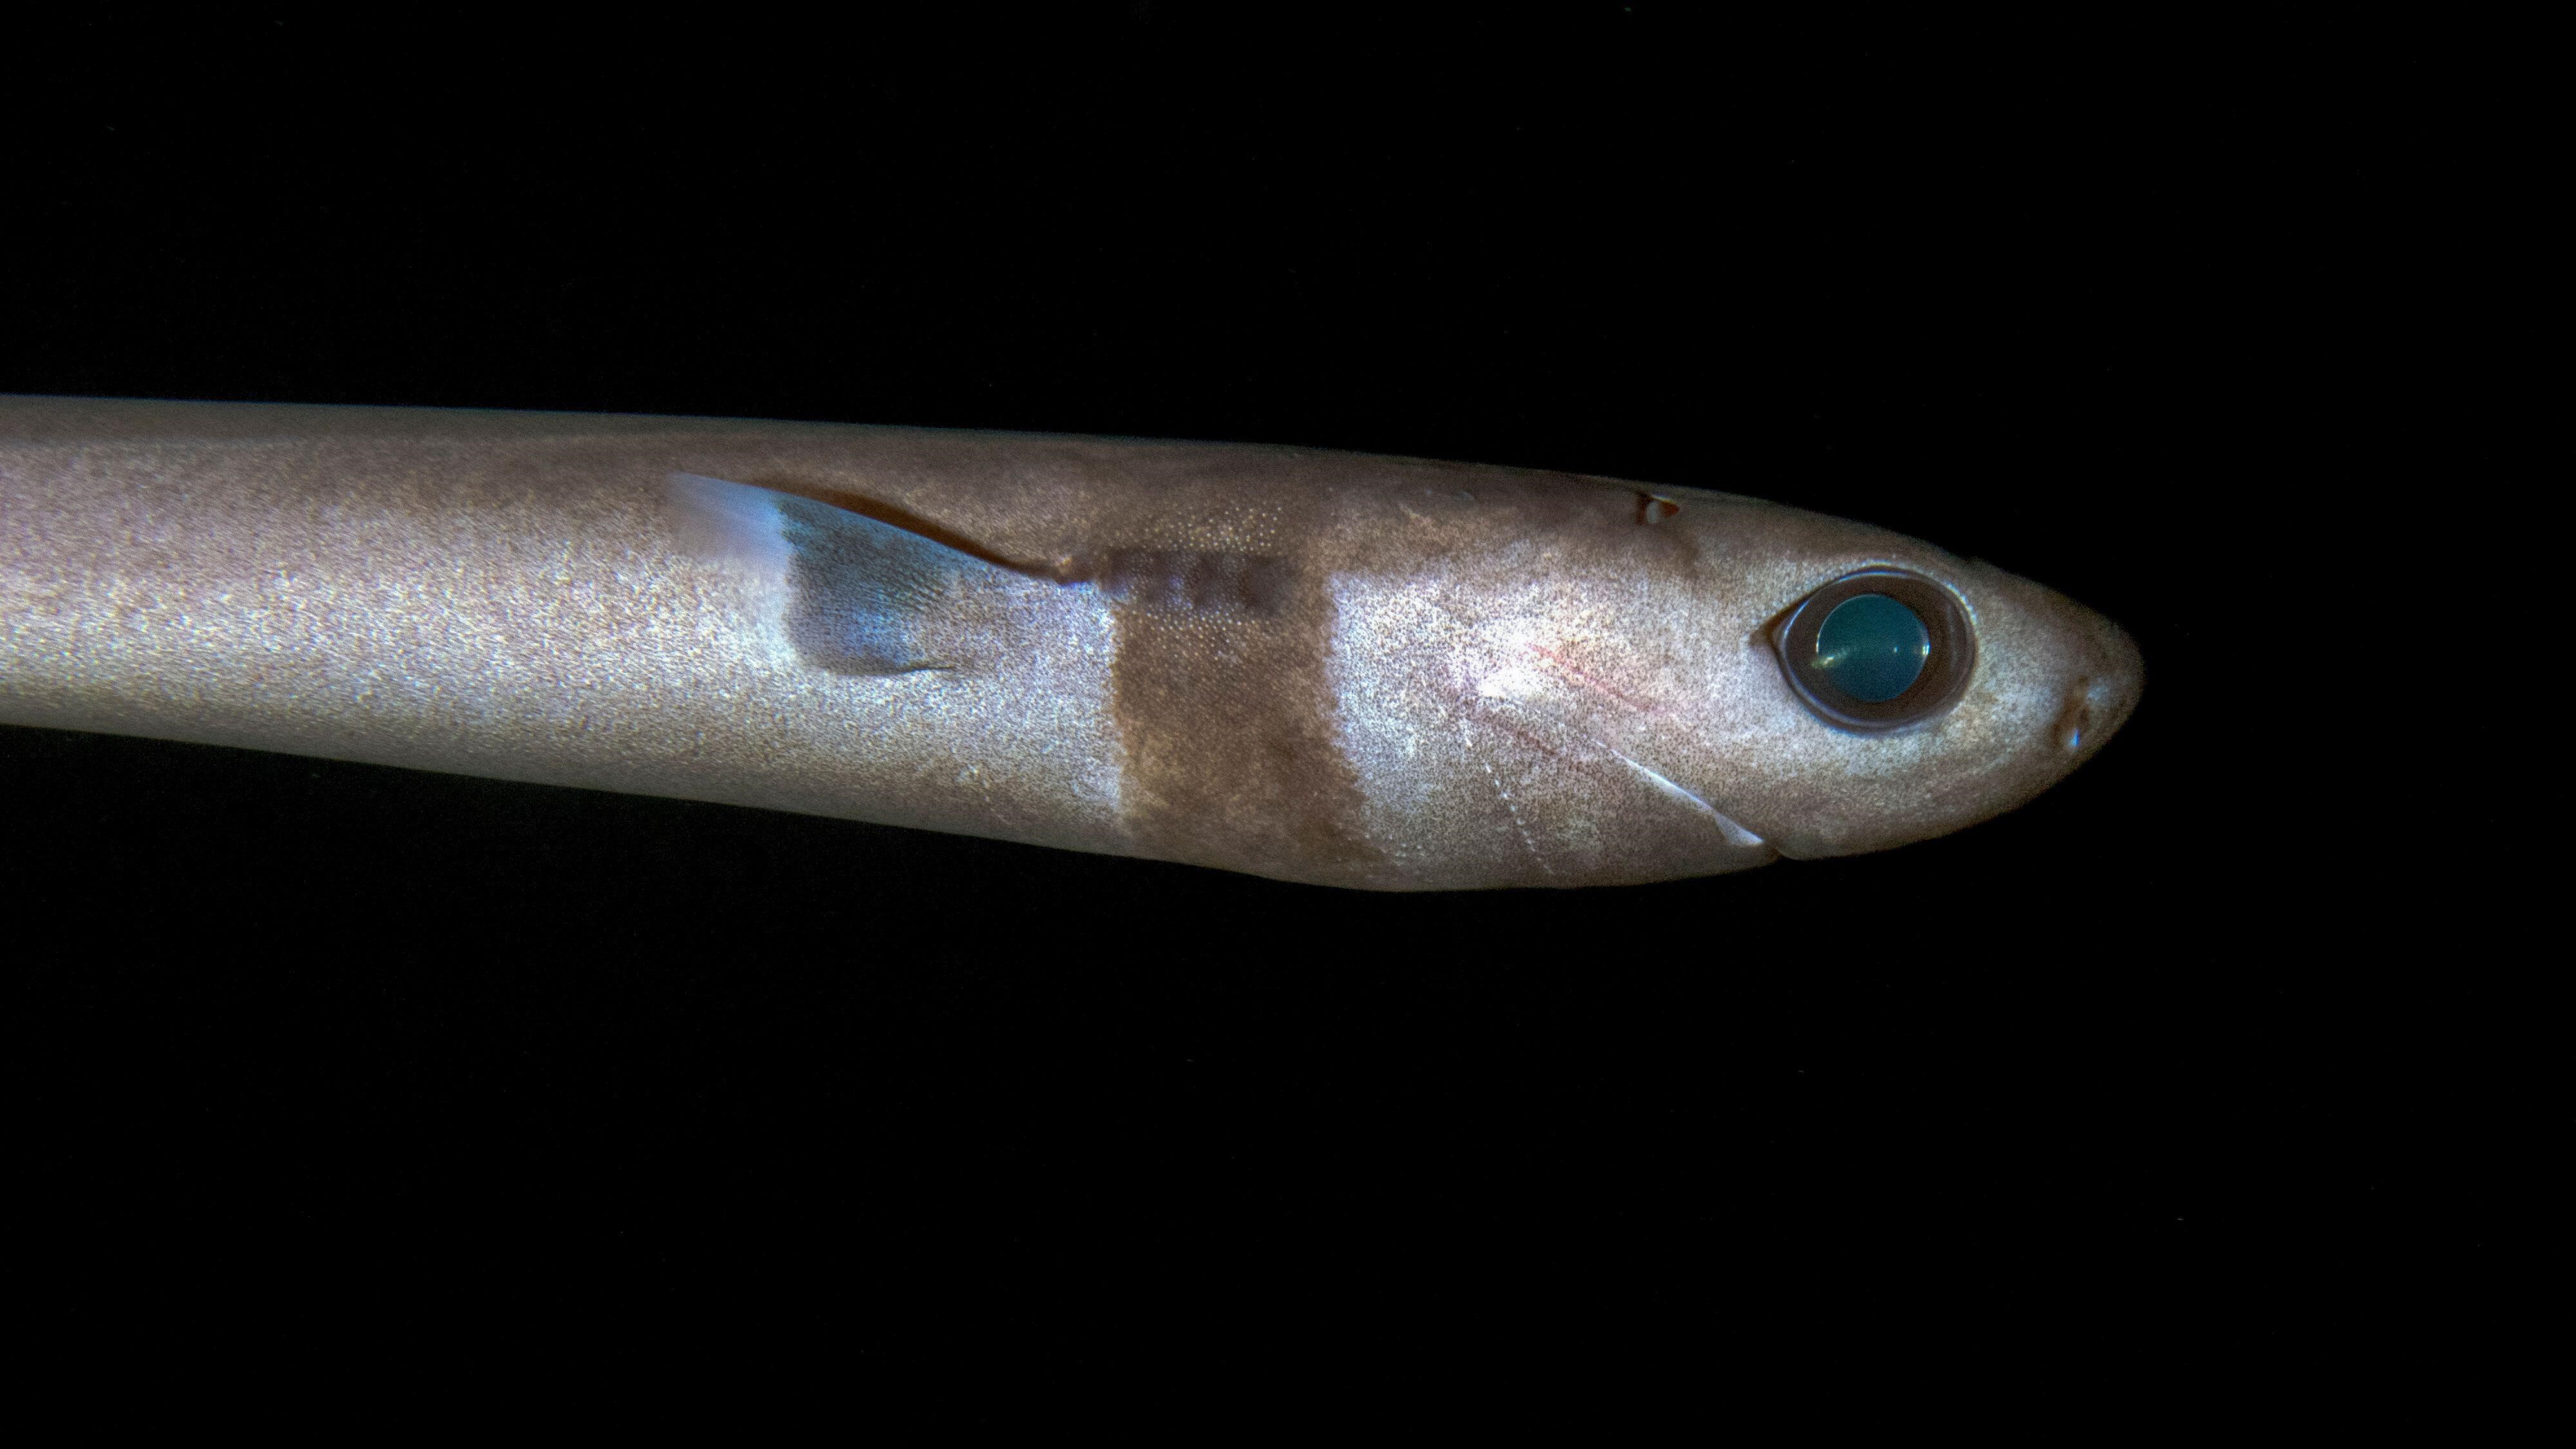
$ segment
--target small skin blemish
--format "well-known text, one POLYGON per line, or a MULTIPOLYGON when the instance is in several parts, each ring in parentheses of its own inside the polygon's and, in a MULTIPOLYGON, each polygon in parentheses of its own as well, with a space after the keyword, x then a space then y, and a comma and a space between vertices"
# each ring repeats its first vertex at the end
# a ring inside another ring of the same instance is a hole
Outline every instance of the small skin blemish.
POLYGON ((1678 503, 1661 495, 1640 491, 1637 495, 1637 508, 1636 521, 1642 525, 1654 526, 1676 515, 1681 510, 1678 503))

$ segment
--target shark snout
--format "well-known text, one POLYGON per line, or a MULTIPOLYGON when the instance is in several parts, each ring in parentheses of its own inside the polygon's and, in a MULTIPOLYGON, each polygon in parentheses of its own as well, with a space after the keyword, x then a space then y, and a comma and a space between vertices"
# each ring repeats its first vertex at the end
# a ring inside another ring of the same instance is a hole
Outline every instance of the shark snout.
POLYGON ((2071 681, 2054 725, 2056 745, 2073 755, 2097 748, 2128 719, 2143 690, 2143 658, 2134 641, 2116 626, 2104 621, 2098 626, 2100 635, 2086 669, 2071 681))

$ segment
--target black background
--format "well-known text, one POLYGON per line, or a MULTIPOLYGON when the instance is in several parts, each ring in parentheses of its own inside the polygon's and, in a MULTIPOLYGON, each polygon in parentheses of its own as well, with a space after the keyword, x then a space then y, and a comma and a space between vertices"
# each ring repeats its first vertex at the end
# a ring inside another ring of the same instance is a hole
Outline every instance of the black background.
POLYGON ((36 1254, 82 1285, 51 1301, 66 1334, 175 1321, 279 1323, 366 1355, 454 1315, 499 1338, 590 1342, 612 1326, 677 1345, 779 1327, 817 1364, 933 1359, 1191 1375, 1291 1345, 1327 1382, 1396 1380, 1457 1345, 1618 1345, 1641 1382, 1688 1383, 1759 1348, 1832 1361, 1861 1341, 2011 1363, 2038 1382, 2085 1363, 2259 1364, 2380 1303, 2396 1278, 2483 1273, 2478 1239, 2401 1254, 2459 1165, 2391 1020, 2394 985, 2320 927, 2354 903, 2294 885, 2311 826, 2239 610, 2305 518, 2385 485, 2397 425, 2348 391, 2427 300, 2403 278, 2437 179, 2419 120, 2440 67, 2400 45, 2274 47, 1825 26, 1792 35, 1712 24, 1697 7, 1572 5, 1391 20, 1379 12, 1073 6, 876 29, 622 22, 591 32, 254 18, 73 24, 18 36, 0 391, 660 412, 1270 441, 1546 467, 1743 492, 1892 526, 2053 585, 2124 623, 2149 660, 2145 705, 2097 762, 2011 817, 1897 852, 1635 890, 1384 898, 835 822, 135 740, 1 730, 25 1137, 17 1167, 36 1254))

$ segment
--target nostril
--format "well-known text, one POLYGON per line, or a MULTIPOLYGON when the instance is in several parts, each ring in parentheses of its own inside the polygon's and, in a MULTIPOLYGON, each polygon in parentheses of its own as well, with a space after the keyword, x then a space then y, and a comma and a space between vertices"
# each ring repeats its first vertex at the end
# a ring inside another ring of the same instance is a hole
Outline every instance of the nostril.
POLYGON ((2068 700, 2055 725, 2055 739, 2062 749, 2072 751, 2079 750, 2092 733, 2097 700, 2106 704, 2110 688, 2107 682, 2087 680, 2079 683, 2069 694, 2068 700))

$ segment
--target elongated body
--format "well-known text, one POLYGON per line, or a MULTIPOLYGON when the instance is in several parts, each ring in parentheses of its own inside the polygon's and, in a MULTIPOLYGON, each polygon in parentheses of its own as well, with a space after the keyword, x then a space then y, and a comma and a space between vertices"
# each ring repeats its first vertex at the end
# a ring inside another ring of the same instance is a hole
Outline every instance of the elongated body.
POLYGON ((1888 846, 1954 829, 2026 800, 2099 746, 2137 697, 2136 651, 2108 623, 2043 588, 1884 531, 1737 497, 1562 475, 1286 448, 683 418, 0 397, 0 721, 214 742, 490 776, 698 798, 1196 863, 1302 881, 1390 889, 1633 882, 1888 846), (1835 694, 1833 628, 1895 601, 1930 624, 1896 695, 1835 694), (1873 603, 1797 629, 1801 604, 1858 593, 1873 603))

